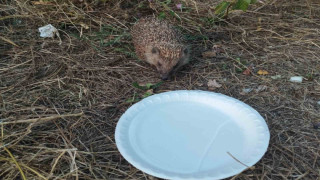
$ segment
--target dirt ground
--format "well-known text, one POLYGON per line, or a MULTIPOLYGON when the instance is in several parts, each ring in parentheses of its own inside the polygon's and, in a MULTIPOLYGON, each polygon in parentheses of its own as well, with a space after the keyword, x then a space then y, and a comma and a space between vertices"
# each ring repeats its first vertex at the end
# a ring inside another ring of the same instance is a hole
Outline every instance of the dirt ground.
POLYGON ((0 4, 0 109, 1 133, 0 156, 0 179, 156 179, 132 167, 121 155, 115 146, 114 133, 117 122, 122 114, 133 104, 148 95, 174 90, 205 90, 217 92, 236 98, 252 106, 265 118, 271 133, 270 145, 264 157, 252 168, 238 175, 233 179, 320 179, 320 12, 320 0, 265 0, 252 5, 247 12, 231 12, 226 20, 217 18, 214 14, 214 8, 218 1, 199 0, 163 1, 69 0, 38 1, 22 0, 2 0, 0 4), (160 82, 159 76, 153 67, 136 58, 130 35, 130 27, 141 17, 152 14, 167 20, 180 29, 187 41, 192 47, 192 61, 168 81, 149 91, 136 88, 135 84, 150 83, 154 84, 160 82), (50 38, 40 38, 38 28, 50 23, 58 29, 60 37, 50 38), (303 76, 303 83, 290 82, 291 76, 303 76), (214 88, 207 82, 215 80, 223 86, 214 88), (175 6, 182 2, 182 10, 175 6), (210 51, 211 55, 202 53, 210 51))

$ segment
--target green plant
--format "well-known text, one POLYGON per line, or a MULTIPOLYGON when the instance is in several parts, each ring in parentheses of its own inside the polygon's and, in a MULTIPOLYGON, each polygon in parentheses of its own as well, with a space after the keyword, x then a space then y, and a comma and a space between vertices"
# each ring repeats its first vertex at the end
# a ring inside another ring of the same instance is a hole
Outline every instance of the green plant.
POLYGON ((136 82, 135 82, 132 84, 135 88, 145 91, 144 94, 143 94, 139 97, 135 92, 133 96, 133 97, 128 99, 126 102, 128 103, 137 102, 144 98, 145 98, 152 95, 153 94, 153 90, 160 86, 163 82, 161 81, 155 84, 149 83, 144 84, 146 85, 140 85, 136 82))
POLYGON ((223 1, 216 6, 215 10, 215 14, 223 18, 226 18, 228 15, 230 11, 235 10, 239 10, 246 11, 251 3, 252 4, 253 4, 257 2, 257 0, 233 0, 231 1, 223 1))
POLYGON ((307 80, 312 81, 314 79, 314 75, 312 71, 311 73, 307 73, 306 76, 307 80))
POLYGON ((161 81, 155 84, 149 83, 147 83, 143 86, 140 85, 136 82, 133 83, 133 85, 134 87, 142 90, 146 90, 155 89, 160 86, 163 82, 161 81))
POLYGON ((176 19, 181 20, 181 19, 177 13, 173 10, 172 9, 170 5, 172 4, 172 1, 171 0, 159 1, 157 0, 156 3, 157 3, 163 7, 165 11, 160 12, 158 15, 158 17, 160 20, 165 19, 166 19, 167 15, 169 15, 176 18, 176 19))
POLYGON ((158 16, 159 19, 161 20, 166 18, 166 16, 165 12, 160 12, 158 16))

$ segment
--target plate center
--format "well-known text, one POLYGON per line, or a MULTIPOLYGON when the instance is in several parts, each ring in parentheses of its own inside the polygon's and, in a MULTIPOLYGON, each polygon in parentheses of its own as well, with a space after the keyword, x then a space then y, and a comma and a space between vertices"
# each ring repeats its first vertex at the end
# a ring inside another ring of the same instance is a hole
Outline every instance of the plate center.
POLYGON ((244 151, 245 143, 246 139, 243 133, 243 129, 236 124, 234 117, 224 113, 214 106, 209 106, 200 102, 181 101, 177 102, 169 102, 158 104, 154 104, 138 113, 133 120, 129 132, 129 136, 132 147, 141 158, 149 164, 153 166, 169 172, 188 174, 199 172, 211 171, 217 168, 227 167, 236 161, 226 152, 236 152, 235 156, 241 156, 244 151))

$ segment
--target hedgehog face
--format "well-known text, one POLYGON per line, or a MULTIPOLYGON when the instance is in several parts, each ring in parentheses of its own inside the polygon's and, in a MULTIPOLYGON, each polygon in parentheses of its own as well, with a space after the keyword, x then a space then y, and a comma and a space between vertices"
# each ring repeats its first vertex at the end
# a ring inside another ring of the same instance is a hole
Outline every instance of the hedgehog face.
POLYGON ((161 79, 166 80, 170 76, 171 72, 175 71, 176 70, 180 67, 188 62, 189 54, 189 49, 181 46, 172 46, 168 47, 164 46, 159 46, 161 47, 153 47, 147 48, 150 52, 146 53, 146 59, 150 64, 154 65, 159 73, 160 73, 161 79))

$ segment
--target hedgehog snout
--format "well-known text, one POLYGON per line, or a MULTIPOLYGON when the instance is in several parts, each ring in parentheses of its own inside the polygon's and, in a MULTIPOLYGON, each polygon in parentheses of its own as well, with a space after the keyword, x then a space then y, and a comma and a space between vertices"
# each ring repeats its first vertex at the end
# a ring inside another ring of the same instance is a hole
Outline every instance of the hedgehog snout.
POLYGON ((163 74, 161 74, 161 79, 164 80, 168 80, 169 74, 167 73, 163 74))
POLYGON ((163 70, 161 70, 159 69, 158 71, 160 75, 160 78, 163 80, 167 80, 169 77, 170 73, 163 70))
POLYGON ((160 78, 163 80, 167 80, 169 78, 170 74, 170 72, 169 72, 162 67, 164 66, 156 66, 157 70, 160 75, 160 78))

